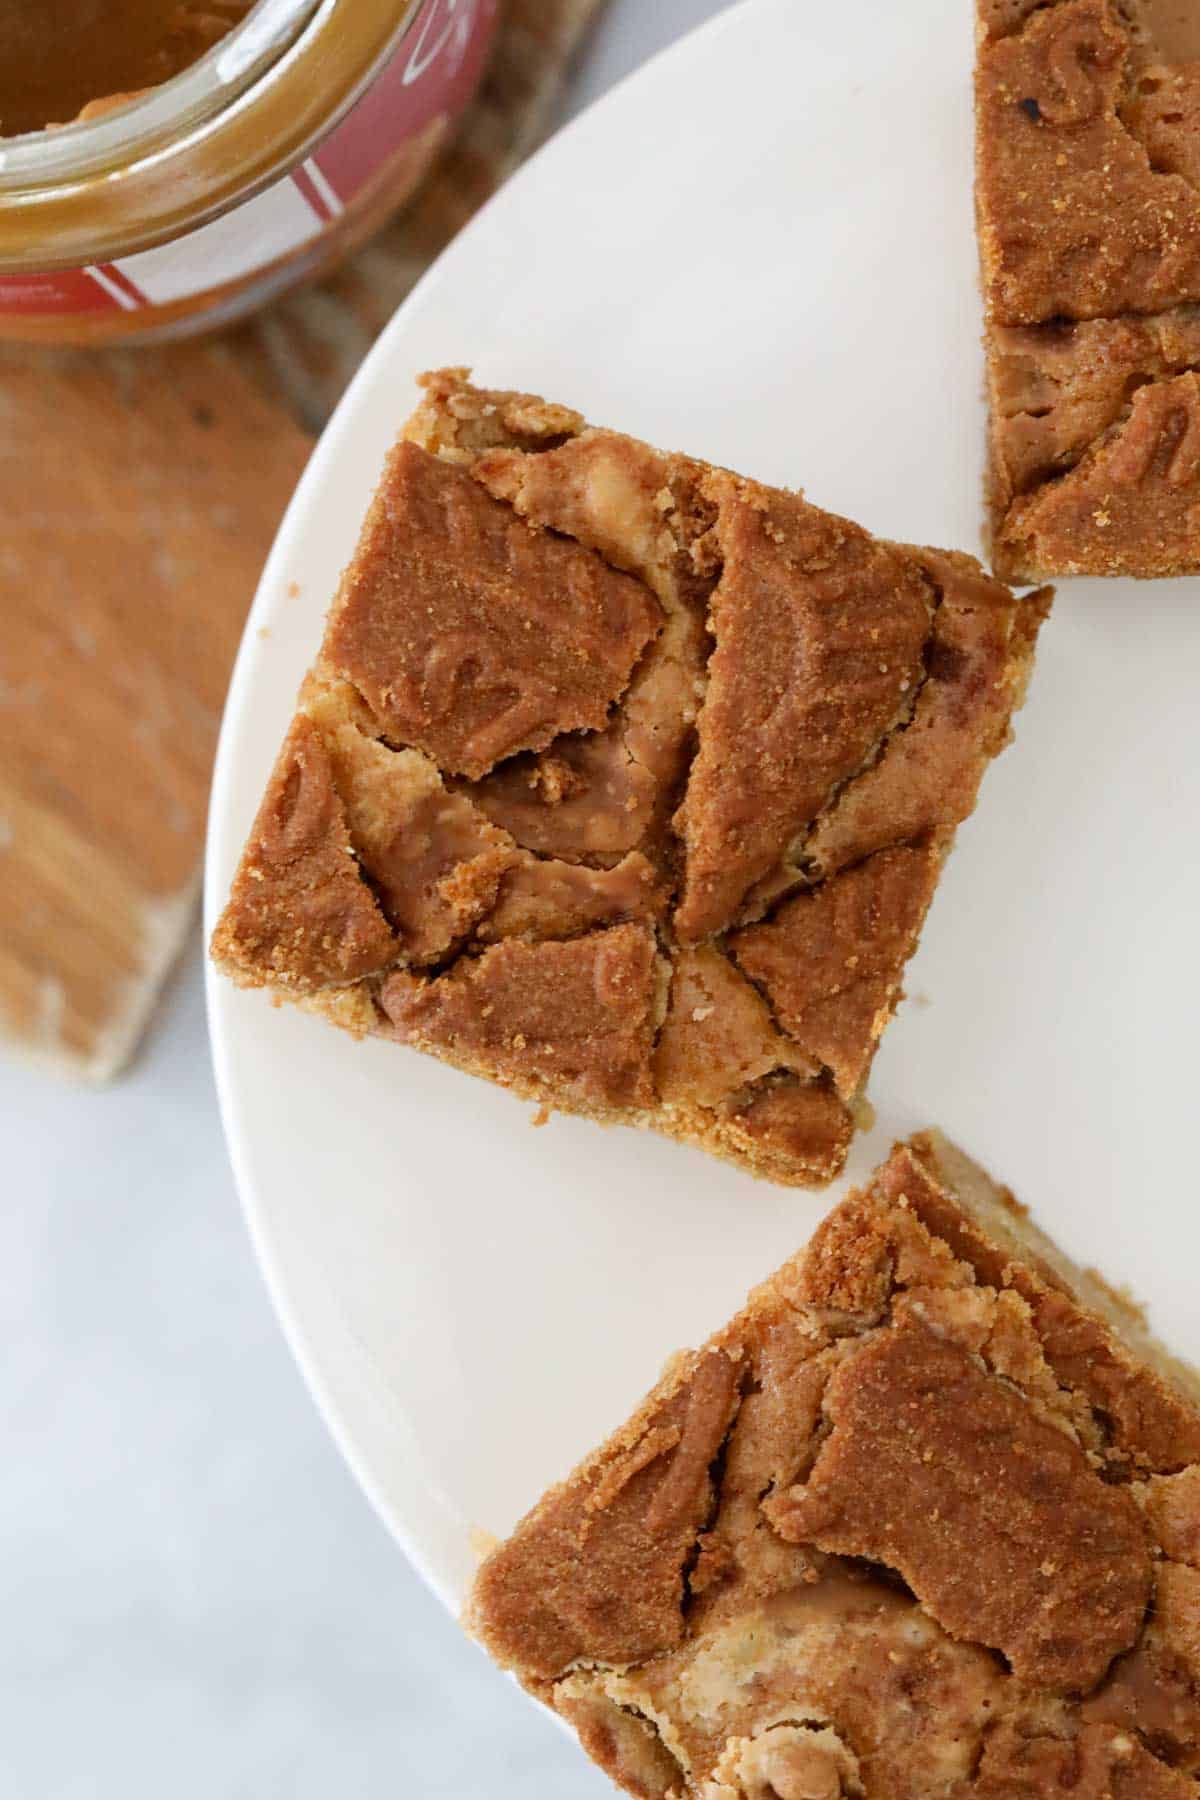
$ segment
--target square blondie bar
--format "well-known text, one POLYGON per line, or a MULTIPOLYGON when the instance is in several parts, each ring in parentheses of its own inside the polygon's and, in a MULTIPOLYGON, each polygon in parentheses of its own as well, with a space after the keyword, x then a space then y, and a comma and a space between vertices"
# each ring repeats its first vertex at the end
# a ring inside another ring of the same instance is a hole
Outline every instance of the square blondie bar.
POLYGON ((1047 595, 1018 599, 965 556, 892 546, 788 493, 602 429, 534 396, 472 388, 461 370, 426 376, 423 400, 387 465, 213 940, 213 956, 234 979, 317 1008, 348 1029, 403 1041, 552 1107, 664 1130, 785 1183, 823 1182, 842 1166, 865 1081, 953 837, 1021 699, 1047 595))
POLYGON ((657 1800, 1195 1800, 1200 1772, 1200 1380, 1154 1343, 1136 1310, 1062 1258, 1008 1195, 937 1134, 898 1144, 865 1191, 853 1194, 822 1223, 807 1250, 780 1269, 700 1351, 679 1356, 631 1420, 536 1506, 479 1570, 466 1622, 499 1662, 574 1726, 585 1748, 629 1794, 657 1800))
POLYGON ((995 568, 1010 581, 1066 574, 1165 576, 1200 571, 1200 8, 1188 0, 978 0, 977 127, 977 206, 986 305, 990 400, 990 504, 995 568))

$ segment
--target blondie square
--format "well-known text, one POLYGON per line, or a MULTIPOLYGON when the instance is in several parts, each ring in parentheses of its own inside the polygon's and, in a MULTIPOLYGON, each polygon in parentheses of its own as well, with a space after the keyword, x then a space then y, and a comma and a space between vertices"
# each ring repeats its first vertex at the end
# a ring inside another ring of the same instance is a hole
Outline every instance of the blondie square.
POLYGON ((1064 1260, 1008 1195, 935 1133, 898 1145, 867 1187, 828 1216, 808 1247, 755 1292, 744 1310, 698 1352, 680 1355, 630 1421, 545 1497, 480 1568, 466 1622, 496 1659, 574 1726, 585 1748, 629 1794, 652 1800, 1120 1800, 1195 1800, 1200 1788, 1200 1381, 1154 1343, 1134 1308, 1064 1260))
POLYGON ((978 0, 977 205, 986 304, 991 418, 989 486, 995 569, 1009 580, 1037 579, 1050 574, 1165 576, 1200 571, 1200 8, 1191 0, 978 0))
POLYGON ((459 370, 426 377, 424 399, 387 465, 212 942, 215 959, 236 980, 315 1007, 349 1029, 409 1044, 551 1107, 663 1130, 784 1183, 821 1183, 842 1167, 859 1099, 954 834, 1020 703, 1047 594, 1019 600, 965 556, 887 545, 800 497, 602 429, 533 396, 474 389, 459 370))

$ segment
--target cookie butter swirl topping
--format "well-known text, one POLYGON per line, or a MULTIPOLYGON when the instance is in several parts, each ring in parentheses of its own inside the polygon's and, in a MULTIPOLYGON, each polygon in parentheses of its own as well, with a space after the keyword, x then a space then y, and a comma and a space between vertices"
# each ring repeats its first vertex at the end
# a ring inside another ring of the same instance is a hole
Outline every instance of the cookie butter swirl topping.
POLYGON ((1105 99, 1101 76, 1115 64, 1121 52, 1121 42, 1104 32, 1097 17, 1067 10, 1056 28, 1045 33, 1038 47, 1045 75, 1032 99, 1039 117, 1056 126, 1076 126, 1088 123, 1101 111, 1105 99))
POLYGON ((823 1412, 831 1430, 806 1481, 764 1502, 768 1518, 784 1539, 886 1564, 900 1573, 925 1608, 952 1636, 969 1638, 1000 1651, 1018 1676, 1052 1691, 1081 1692, 1096 1686, 1116 1657, 1136 1642, 1151 1594, 1151 1552, 1141 1516, 1127 1492, 1100 1484, 1081 1449, 961 1347, 912 1322, 884 1331, 838 1369, 826 1393, 823 1412), (999 1551, 1003 1569, 990 1581, 979 1563, 980 1539, 999 1551))
POLYGON ((1147 62, 1148 54, 1158 49, 1170 61, 1177 38, 1165 21, 1168 11, 1183 23, 1195 9, 1165 1, 1146 31, 1146 0, 1061 0, 1009 6, 1000 0, 980 50, 978 73, 979 213, 985 284, 991 322, 1000 326, 1154 313, 1200 299, 1200 194, 1188 174, 1195 169, 1197 49, 1174 71, 1147 62))

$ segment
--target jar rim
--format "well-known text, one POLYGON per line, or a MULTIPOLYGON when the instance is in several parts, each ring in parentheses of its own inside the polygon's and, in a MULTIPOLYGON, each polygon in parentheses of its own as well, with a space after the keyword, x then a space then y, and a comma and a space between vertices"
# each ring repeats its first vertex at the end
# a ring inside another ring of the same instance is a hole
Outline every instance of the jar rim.
POLYGON ((19 187, 41 187, 74 180, 132 161, 156 148, 166 137, 210 117, 248 88, 277 58, 318 9, 322 0, 257 0, 245 18, 182 72, 97 117, 0 138, 0 193, 19 187))
MULTIPOLYGON (((166 240, 205 222, 260 190, 292 166, 343 116, 413 26, 428 0, 258 0, 246 17, 190 67, 142 96, 93 119, 0 140, 0 271, 37 266, 47 269, 104 261, 166 240)), ((442 0, 451 17, 461 0, 442 0)))

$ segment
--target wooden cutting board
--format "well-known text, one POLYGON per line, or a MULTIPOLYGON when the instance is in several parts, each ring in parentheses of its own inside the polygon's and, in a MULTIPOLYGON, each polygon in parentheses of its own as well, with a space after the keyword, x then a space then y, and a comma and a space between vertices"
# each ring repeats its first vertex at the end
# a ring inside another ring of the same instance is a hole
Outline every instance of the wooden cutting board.
POLYGON ((54 355, 12 350, 0 355, 0 1042, 49 1067, 103 1081, 118 1072, 133 1052, 194 919, 211 762, 228 676, 250 598, 280 517, 319 430, 383 324, 441 248, 545 134, 568 60, 603 0, 508 0, 488 76, 458 138, 407 211, 327 282, 286 297, 249 324, 210 340, 152 350, 54 355))

